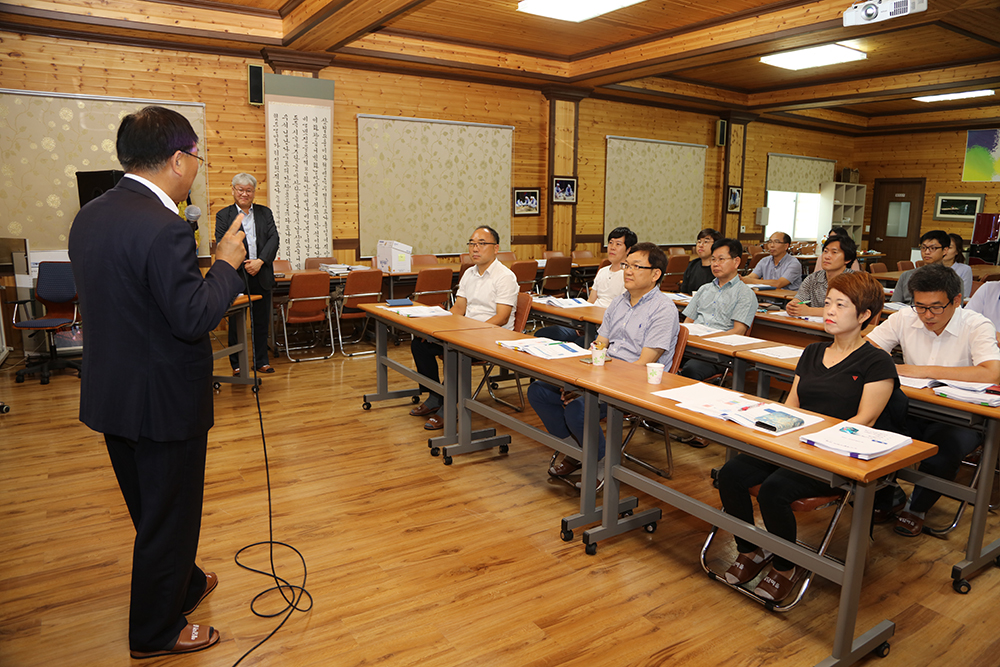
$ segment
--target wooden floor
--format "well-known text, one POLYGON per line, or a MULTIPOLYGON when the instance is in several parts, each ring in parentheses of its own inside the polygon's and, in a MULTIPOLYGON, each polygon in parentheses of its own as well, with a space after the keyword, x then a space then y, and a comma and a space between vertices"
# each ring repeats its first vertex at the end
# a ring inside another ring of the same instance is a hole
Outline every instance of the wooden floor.
MULTIPOLYGON (((342 359, 294 364, 278 358, 260 393, 273 497, 275 539, 292 544, 305 555, 314 607, 307 613, 295 613, 279 633, 244 661, 243 665, 596 666, 812 665, 829 654, 839 590, 825 581, 816 582, 801 605, 788 614, 774 614, 706 578, 697 561, 708 526, 667 508, 655 534, 637 532, 601 543, 595 556, 586 556, 578 535, 571 544, 559 540, 559 519, 576 511, 577 493, 545 475, 550 450, 516 436, 507 455, 486 452, 458 457, 450 468, 429 455, 421 420, 407 415, 408 401, 385 402, 363 412, 360 395, 374 390, 373 358, 342 359)), ((12 406, 0 423, 0 666, 128 665, 127 620, 132 529, 100 436, 77 422, 79 379, 62 373, 44 387, 35 379, 15 386, 10 359, 0 374, 0 400, 12 406)), ((1000 572, 992 567, 975 577, 970 595, 954 593, 949 578, 951 565, 960 559, 969 519, 947 539, 899 537, 878 525, 866 575, 859 626, 865 630, 886 617, 897 624, 889 658, 866 660, 877 665, 991 667, 1000 666, 1000 626, 995 617, 1000 591, 1000 572)), ((249 602, 271 581, 235 566, 233 556, 242 546, 268 538, 267 495, 263 453, 253 394, 246 388, 226 385, 216 397, 216 425, 210 434, 200 565, 219 574, 222 583, 190 619, 220 629, 222 644, 204 652, 159 663, 228 666, 269 633, 277 621, 253 616, 249 602)), ((719 506, 707 473, 724 459, 721 446, 698 450, 675 444, 677 487, 719 506)), ((644 432, 634 451, 651 460, 663 462, 662 441, 644 432)), ((279 575, 300 583, 304 573, 293 556, 277 552, 279 575)), ((267 552, 257 547, 247 560, 266 570, 267 552)), ((828 515, 800 519, 807 535, 828 515)), ((991 515, 988 536, 1000 536, 1000 519, 991 515)), ((729 555, 731 540, 721 539, 718 558, 729 555)), ((393 354, 409 359, 405 343, 393 354)), ((262 606, 277 609, 273 596, 262 606)), ((640 509, 652 503, 640 495, 640 509)))

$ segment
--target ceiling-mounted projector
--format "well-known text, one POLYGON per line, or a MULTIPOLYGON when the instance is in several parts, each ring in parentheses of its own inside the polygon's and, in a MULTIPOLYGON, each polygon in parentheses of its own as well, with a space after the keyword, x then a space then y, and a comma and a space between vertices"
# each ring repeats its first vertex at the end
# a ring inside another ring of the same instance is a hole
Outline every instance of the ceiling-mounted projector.
POLYGON ((853 4, 843 15, 843 26, 861 25, 896 18, 927 10, 927 0, 869 0, 853 4))

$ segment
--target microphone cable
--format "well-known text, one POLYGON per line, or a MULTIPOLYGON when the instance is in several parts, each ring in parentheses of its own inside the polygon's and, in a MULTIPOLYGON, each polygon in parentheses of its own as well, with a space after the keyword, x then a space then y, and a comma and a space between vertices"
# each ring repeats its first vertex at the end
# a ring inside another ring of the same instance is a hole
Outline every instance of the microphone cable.
POLYGON ((247 309, 250 317, 249 351, 246 349, 248 361, 253 367, 253 393, 255 397, 265 467, 268 509, 268 540, 249 544, 239 549, 234 556, 235 563, 242 568, 272 578, 275 584, 259 593, 251 600, 250 607, 253 614, 262 618, 274 618, 284 615, 280 623, 263 639, 247 651, 232 666, 237 667, 243 660, 272 637, 288 620, 294 611, 309 612, 313 605, 313 598, 306 588, 307 571, 306 562, 301 552, 289 544, 274 540, 272 496, 266 440, 259 394, 259 383, 254 356, 254 323, 248 278, 244 268, 243 279, 248 299, 247 309), (276 546, 286 548, 298 556, 303 568, 302 584, 298 586, 291 584, 285 579, 277 575, 274 560, 274 551, 276 546), (264 545, 268 545, 270 572, 252 567, 240 561, 241 554, 250 549, 264 545), (258 610, 256 606, 259 600, 276 590, 286 603, 284 608, 274 613, 266 613, 258 610), (300 604, 303 597, 308 598, 308 603, 305 607, 300 604))

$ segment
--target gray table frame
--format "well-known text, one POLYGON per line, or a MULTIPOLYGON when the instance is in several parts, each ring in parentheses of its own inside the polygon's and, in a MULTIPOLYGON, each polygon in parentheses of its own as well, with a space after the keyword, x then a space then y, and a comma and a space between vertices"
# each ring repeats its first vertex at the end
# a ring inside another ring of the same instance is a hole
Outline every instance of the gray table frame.
POLYGON ((233 315, 239 315, 239 325, 237 329, 237 344, 213 353, 213 361, 227 357, 231 354, 237 353, 240 372, 240 376, 225 376, 213 375, 212 379, 214 384, 219 385, 226 383, 231 384, 260 386, 261 378, 252 377, 249 360, 247 340, 246 317, 251 302, 248 298, 246 303, 239 305, 231 304, 224 315, 225 319, 233 315))
POLYGON ((776 553, 840 586, 841 592, 832 653, 815 667, 830 667, 850 665, 862 659, 892 637, 895 627, 893 622, 884 620, 854 640, 855 631, 877 481, 866 483, 849 480, 822 469, 740 441, 722 432, 726 423, 720 421, 720 431, 704 429, 655 411, 643 409, 616 398, 601 395, 599 399, 609 404, 607 424, 608 434, 605 462, 604 515, 601 527, 585 531, 583 540, 590 554, 596 552, 596 542, 654 523, 662 517, 662 510, 654 508, 621 518, 607 510, 620 502, 620 486, 623 482, 691 515, 776 553), (843 565, 796 544, 785 540, 703 503, 661 483, 621 466, 620 450, 622 418, 625 411, 662 423, 672 425, 711 439, 726 446, 823 481, 837 488, 852 489, 855 498, 846 557, 843 565))
MULTIPOLYGON (((959 408, 923 402, 911 397, 910 413, 928 419, 973 428, 984 424, 983 450, 980 463, 982 468, 977 489, 948 480, 932 476, 912 468, 905 468, 897 472, 897 478, 932 489, 951 498, 973 504, 973 511, 964 559, 953 565, 951 573, 954 589, 965 594, 971 590, 967 577, 993 563, 1000 566, 1000 538, 983 548, 994 475, 1000 453, 1000 424, 997 420, 974 415, 959 408)), ((771 376, 790 382, 794 377, 794 371, 774 365, 758 362, 748 365, 748 369, 754 368, 758 371, 757 396, 767 396, 771 376)))

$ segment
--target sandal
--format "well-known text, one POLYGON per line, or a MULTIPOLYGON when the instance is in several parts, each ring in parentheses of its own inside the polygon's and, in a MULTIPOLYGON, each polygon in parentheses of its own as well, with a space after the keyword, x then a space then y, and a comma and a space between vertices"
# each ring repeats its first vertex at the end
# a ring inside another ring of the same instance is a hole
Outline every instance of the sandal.
POLYGON ((755 589, 754 593, 764 599, 779 603, 785 600, 792 592, 803 573, 803 569, 797 565, 791 573, 790 577, 782 573, 773 567, 755 589))
POLYGON ((761 548, 751 552, 741 553, 726 572, 725 577, 726 581, 732 585, 743 585, 753 580, 772 559, 773 555, 762 551, 761 548))

